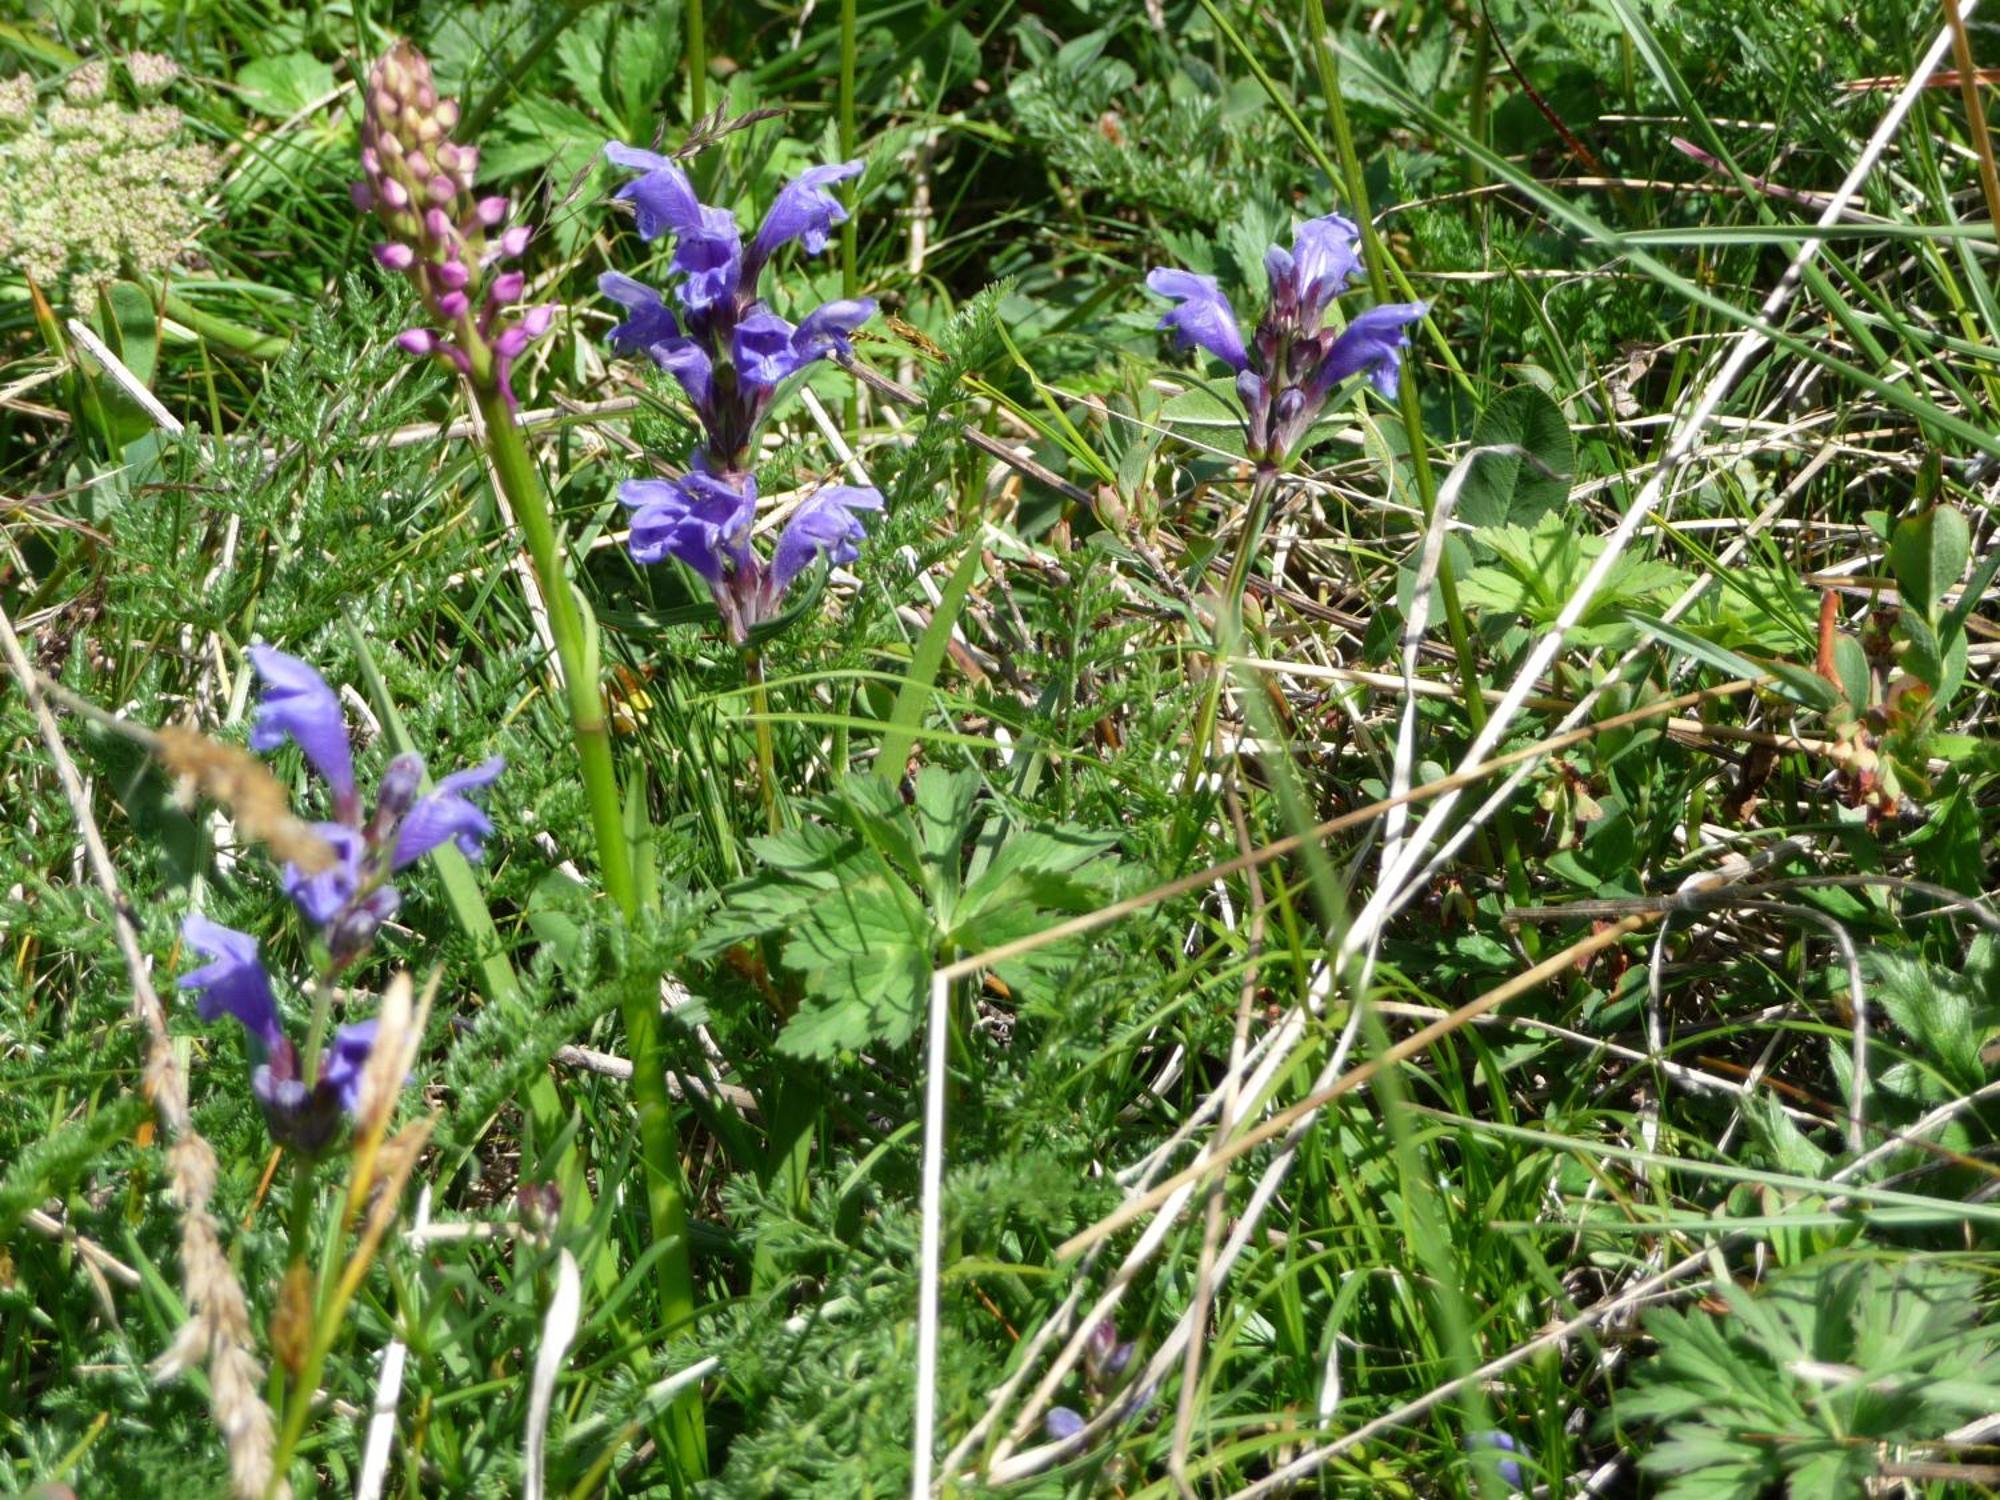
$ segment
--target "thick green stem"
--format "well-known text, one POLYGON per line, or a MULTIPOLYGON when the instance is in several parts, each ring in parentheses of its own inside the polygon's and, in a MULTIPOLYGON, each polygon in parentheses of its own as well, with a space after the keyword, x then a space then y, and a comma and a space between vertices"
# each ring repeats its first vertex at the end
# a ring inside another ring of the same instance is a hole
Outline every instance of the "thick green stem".
POLYGON ((688 74, 691 121, 698 122, 706 115, 707 53, 705 18, 703 0, 685 0, 686 56, 688 74))
MULTIPOLYGON (((474 396, 484 420, 486 444, 499 482, 527 544, 547 610, 587 796, 606 891, 628 923, 639 916, 640 901, 618 787, 601 687, 594 622, 587 621, 569 582, 547 494, 504 395, 496 388, 474 385, 474 396)), ((641 994, 621 1007, 633 1064, 632 1094, 638 1120, 650 1224, 655 1244, 665 1244, 655 1272, 661 1326, 669 1332, 685 1331, 692 1323, 695 1307, 688 1211, 673 1112, 666 1084, 666 1065, 657 999, 641 994)), ((706 1449, 699 1389, 690 1388, 667 1414, 683 1478, 691 1480, 706 1476, 706 1449)))
POLYGON ((205 311, 168 290, 161 295, 160 304, 166 315, 211 343, 255 359, 276 359, 289 348, 290 339, 282 335, 262 333, 205 311))

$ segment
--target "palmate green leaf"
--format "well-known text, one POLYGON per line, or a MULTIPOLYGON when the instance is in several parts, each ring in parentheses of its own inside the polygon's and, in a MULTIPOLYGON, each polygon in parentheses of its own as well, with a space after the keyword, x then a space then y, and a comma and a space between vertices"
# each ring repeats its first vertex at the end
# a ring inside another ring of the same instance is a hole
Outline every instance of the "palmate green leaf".
POLYGON ((898 881, 879 875, 821 895, 804 912, 781 951, 785 964, 805 974, 810 994, 778 1038, 778 1049, 794 1057, 824 1059, 878 1042, 897 1047, 909 1040, 922 1014, 928 993, 935 934, 928 914, 910 891, 898 881))
POLYGON ((1563 502, 1569 492, 1573 445, 1568 422, 1549 395, 1532 386, 1522 386, 1501 393, 1483 411, 1473 435, 1474 446, 1510 445, 1531 454, 1549 472, 1545 473, 1517 454, 1483 453, 1475 461, 1460 493, 1457 518, 1473 526, 1484 528, 1510 522, 1531 523, 1563 502))

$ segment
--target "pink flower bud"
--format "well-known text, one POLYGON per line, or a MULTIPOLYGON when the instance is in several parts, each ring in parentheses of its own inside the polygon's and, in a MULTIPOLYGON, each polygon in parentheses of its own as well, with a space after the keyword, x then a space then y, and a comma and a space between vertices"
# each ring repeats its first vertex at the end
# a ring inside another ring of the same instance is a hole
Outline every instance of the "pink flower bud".
POLYGON ((519 326, 529 339, 539 338, 550 326, 557 308, 555 304, 542 304, 529 309, 523 317, 519 326))
POLYGON ((496 341, 494 346, 496 354, 503 359, 510 360, 519 356, 527 347, 531 336, 524 327, 517 326, 508 329, 502 333, 496 341))
POLYGON ((434 241, 443 244, 451 244, 456 242, 454 227, 449 219, 440 208, 432 207, 424 214, 424 222, 427 235, 434 241))
POLYGON ((490 305, 503 306, 517 301, 525 288, 525 276, 519 272, 509 272, 495 278, 488 288, 487 299, 490 305))
POLYGON ((508 200, 501 196, 489 196, 478 201, 477 212, 480 221, 488 227, 497 226, 505 219, 509 207, 508 200))
POLYGON ((383 177, 379 189, 381 200, 393 209, 403 209, 409 205, 409 195, 401 182, 393 177, 383 177))
POLYGON ((506 230, 500 238, 501 253, 510 257, 518 257, 525 249, 533 232, 528 225, 515 225, 506 230))
POLYGON ((444 318, 454 320, 463 316, 470 304, 464 291, 453 291, 445 294, 438 299, 436 306, 438 313, 444 318))
POLYGON ((449 259, 433 267, 433 277, 448 291, 460 291, 467 285, 470 274, 468 267, 461 261, 456 259, 449 259))
POLYGON ((360 156, 364 171, 370 177, 378 176, 381 171, 381 156, 373 144, 363 145, 360 156))
POLYGON ((438 335, 430 329, 412 328, 403 331, 396 336, 395 343, 406 352, 415 356, 424 356, 436 352, 440 341, 438 335))
POLYGON ((460 146, 459 151, 459 163, 458 170, 468 192, 476 175, 479 158, 479 149, 474 146, 460 146))
POLYGON ((448 131, 456 125, 460 117, 460 109, 458 101, 452 98, 445 98, 439 102, 436 108, 435 115, 442 128, 448 131))
POLYGON ((443 204, 449 203, 457 194, 458 185, 454 178, 441 172, 430 180, 428 190, 429 197, 434 203, 443 204))
POLYGON ((375 204, 375 192, 367 181, 358 181, 351 184, 349 188, 350 196, 354 206, 358 211, 366 213, 372 210, 375 204))
POLYGON ((390 270, 399 271, 406 271, 414 264, 415 258, 414 252, 410 246, 396 242, 377 244, 374 248, 374 253, 379 263, 390 270))
POLYGON ((420 183, 431 177, 432 170, 429 158, 421 149, 409 153, 406 159, 410 175, 420 183))

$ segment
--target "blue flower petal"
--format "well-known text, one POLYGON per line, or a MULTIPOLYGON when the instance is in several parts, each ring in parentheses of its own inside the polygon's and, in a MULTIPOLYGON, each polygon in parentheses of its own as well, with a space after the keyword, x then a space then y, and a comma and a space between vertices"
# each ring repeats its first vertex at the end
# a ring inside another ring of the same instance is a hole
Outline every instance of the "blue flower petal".
POLYGON ((1199 346, 1239 371, 1245 369, 1249 360, 1231 303, 1219 289, 1215 277, 1173 268, 1155 268, 1146 278, 1146 287, 1156 294, 1173 300, 1179 304, 1162 317, 1159 327, 1174 332, 1181 347, 1199 346))
POLYGON ((425 855, 449 838, 469 860, 481 857, 483 839, 493 831, 489 817, 465 794, 485 788, 504 771, 504 757, 495 756, 479 765, 445 776, 430 794, 419 800, 399 827, 391 859, 391 870, 401 870, 425 855))
POLYGON ((253 1056, 261 1057, 281 1047, 285 1040, 269 979, 260 961, 256 938, 226 927, 197 913, 184 918, 181 931, 186 943, 213 961, 178 977, 178 988, 195 991, 197 1013, 204 1022, 212 1022, 226 1014, 239 1020, 253 1045, 253 1056))
POLYGON ((265 752, 279 747, 288 737, 296 741, 310 764, 327 780, 345 822, 355 807, 355 782, 348 733, 336 694, 308 663, 264 644, 252 644, 247 653, 264 686, 250 738, 252 748, 265 752))

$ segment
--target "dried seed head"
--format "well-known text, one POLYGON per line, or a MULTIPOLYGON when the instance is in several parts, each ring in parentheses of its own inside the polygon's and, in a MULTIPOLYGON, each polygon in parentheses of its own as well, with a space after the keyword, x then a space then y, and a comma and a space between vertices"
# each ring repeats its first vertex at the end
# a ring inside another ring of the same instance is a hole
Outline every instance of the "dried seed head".
POLYGON ((338 861, 334 848, 309 824, 292 813, 284 787, 260 761, 243 749, 215 741, 182 726, 166 726, 159 731, 155 753, 167 771, 192 783, 201 794, 230 808, 242 835, 265 845, 273 854, 311 876, 329 869, 338 861))

